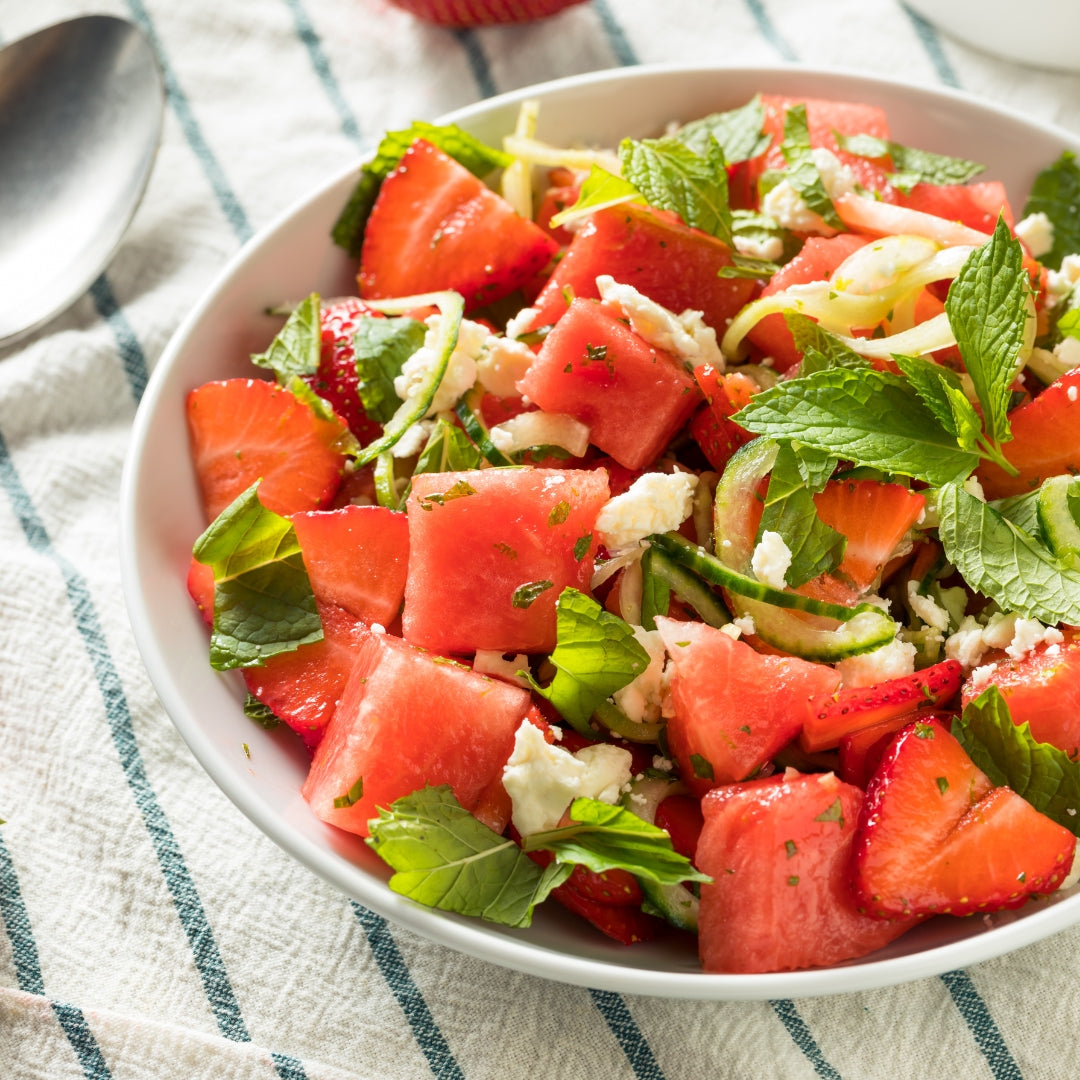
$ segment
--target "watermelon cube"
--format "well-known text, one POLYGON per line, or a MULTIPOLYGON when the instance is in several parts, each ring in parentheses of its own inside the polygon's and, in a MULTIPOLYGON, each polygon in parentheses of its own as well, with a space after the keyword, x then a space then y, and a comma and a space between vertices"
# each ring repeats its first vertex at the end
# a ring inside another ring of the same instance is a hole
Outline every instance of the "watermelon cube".
POLYGON ((409 569, 403 615, 403 635, 412 643, 438 652, 466 654, 481 650, 531 653, 552 651, 556 640, 555 600, 566 586, 588 592, 596 544, 593 533, 596 516, 609 495, 605 470, 558 470, 523 468, 415 475, 407 506, 409 529, 409 569))
POLYGON ((628 469, 637 470, 653 462, 687 420, 701 399, 694 377, 672 356, 651 346, 605 306, 593 300, 576 299, 547 336, 535 361, 518 385, 522 393, 546 411, 569 414, 590 427, 590 442, 628 469))
POLYGON ((391 635, 369 632, 356 651, 356 661, 337 707, 314 758, 302 792, 316 815, 330 824, 361 835, 369 835, 368 822, 380 808, 427 785, 449 784, 461 805, 471 811, 501 771, 513 749, 515 732, 528 712, 531 700, 528 691, 476 673, 462 664, 436 657, 391 635))

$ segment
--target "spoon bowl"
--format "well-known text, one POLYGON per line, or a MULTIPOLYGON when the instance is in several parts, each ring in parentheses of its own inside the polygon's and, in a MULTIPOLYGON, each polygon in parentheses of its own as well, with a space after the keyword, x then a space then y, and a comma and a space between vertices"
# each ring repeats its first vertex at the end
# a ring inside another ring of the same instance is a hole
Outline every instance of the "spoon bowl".
POLYGON ((21 38, 0 49, 0 275, 0 347, 36 329, 80 298, 109 262, 140 201, 150 175, 161 132, 165 85, 154 52, 144 34, 131 21, 95 14, 66 21, 21 38))

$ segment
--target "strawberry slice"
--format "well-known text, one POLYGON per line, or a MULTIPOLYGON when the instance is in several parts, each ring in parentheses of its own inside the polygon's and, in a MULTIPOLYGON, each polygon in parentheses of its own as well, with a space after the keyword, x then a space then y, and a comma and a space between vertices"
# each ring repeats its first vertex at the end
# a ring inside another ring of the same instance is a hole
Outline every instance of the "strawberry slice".
POLYGON ((463 294, 467 312, 505 297, 534 278, 557 250, 557 244, 541 228, 517 214, 511 206, 459 163, 421 138, 406 151, 397 167, 384 181, 367 223, 358 278, 360 296, 366 299, 397 297, 451 289, 463 294))
POLYGON ((304 512, 293 516, 292 521, 315 597, 321 603, 333 603, 367 622, 389 626, 399 614, 404 596, 408 555, 408 522, 406 516, 386 508, 373 506, 349 506, 337 510, 304 512))
POLYGON ((839 761, 837 772, 841 779, 865 790, 897 732, 915 720, 925 720, 935 716, 950 730, 954 714, 926 709, 922 709, 896 717, 889 718, 851 732, 841 737, 838 748, 839 761))
POLYGON ((1032 491, 1048 476, 1080 473, 1080 368, 1062 376, 1031 401, 1014 410, 1009 416, 1013 439, 1002 446, 1004 456, 1020 471, 1014 478, 992 462, 984 462, 977 471, 988 500, 1032 491))
POLYGON ((1053 891, 1070 870, 1076 843, 1073 834, 1044 815, 1007 787, 995 787, 940 721, 933 719, 912 722, 897 734, 868 787, 854 844, 853 885, 856 896, 869 915, 883 918, 941 913, 960 915, 1020 906, 1030 895, 1053 891))
POLYGON ((901 485, 870 480, 834 480, 813 497, 820 519, 847 537, 846 553, 835 573, 865 590, 876 583, 884 567, 912 527, 919 519, 925 507, 925 496, 901 485))
POLYGON ((962 700, 965 705, 975 698, 989 685, 997 686, 1008 704, 1013 721, 1018 725, 1028 722, 1032 737, 1061 749, 1074 759, 1080 759, 1080 638, 1070 633, 1061 645, 1041 645, 1018 661, 1003 655, 994 663, 993 672, 981 671, 978 683, 970 679, 964 686, 962 700))
POLYGON ((690 432, 713 468, 721 472, 735 451, 755 436, 729 418, 747 403, 757 388, 750 378, 740 373, 721 374, 708 363, 694 370, 694 376, 707 402, 694 416, 690 423, 690 432))
POLYGON ((388 0, 395 6, 427 22, 446 27, 462 28, 500 24, 525 22, 549 17, 584 0, 388 0))
POLYGON ((345 431, 345 423, 336 417, 323 420, 285 388, 263 380, 242 378, 208 383, 190 392, 186 404, 193 459, 208 520, 214 520, 236 497, 261 478, 258 498, 266 508, 284 516, 327 505, 338 490, 346 457, 335 448, 345 431))
POLYGON ((319 368, 315 374, 304 377, 309 386, 329 403, 336 414, 344 420, 361 445, 365 445, 383 433, 381 425, 367 416, 359 395, 359 377, 356 365, 354 335, 360 320, 365 317, 383 317, 355 297, 347 297, 323 308, 321 312, 321 347, 319 368))
POLYGON ((309 751, 314 751, 320 741, 341 696, 356 657, 356 650, 370 632, 362 621, 332 604, 319 604, 324 636, 321 641, 299 646, 296 650, 269 657, 263 666, 243 668, 242 673, 248 691, 298 734, 309 751))
POLYGON ((963 678, 962 666, 957 660, 947 659, 918 672, 865 687, 852 687, 815 698, 811 703, 810 714, 804 725, 800 740, 801 747, 811 754, 837 746, 844 735, 911 713, 925 705, 947 705, 960 689, 963 678))
POLYGON ((789 769, 782 775, 716 788, 702 801, 705 823, 697 849, 697 866, 714 880, 702 885, 699 918, 699 951, 706 972, 766 972, 834 964, 879 949, 914 924, 910 918, 887 921, 870 918, 858 910, 848 882, 851 849, 863 797, 860 790, 839 780, 832 774, 801 774, 789 769))

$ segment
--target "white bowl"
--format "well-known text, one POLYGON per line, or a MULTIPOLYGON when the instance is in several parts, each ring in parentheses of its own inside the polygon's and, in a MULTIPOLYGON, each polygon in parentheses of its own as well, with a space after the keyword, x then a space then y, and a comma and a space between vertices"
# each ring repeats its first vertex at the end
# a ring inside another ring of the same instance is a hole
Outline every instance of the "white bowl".
MULTIPOLYGON (((395 922, 444 945, 528 973, 600 989, 698 999, 767 999, 828 994, 887 985, 941 973, 1024 946, 1080 920, 1080 894, 1031 903, 1021 911, 965 920, 937 918, 870 957, 830 969, 755 975, 702 974, 691 943, 666 941, 626 948, 609 942, 553 904, 543 905, 529 931, 513 930, 422 908, 387 889, 388 870, 360 839, 323 824, 310 813, 300 794, 307 756, 289 732, 265 732, 243 716, 240 679, 218 675, 208 666, 206 631, 185 590, 192 541, 204 528, 184 416, 185 393, 205 381, 249 373, 248 354, 263 349, 280 324, 265 309, 316 290, 328 296, 352 290, 354 265, 330 241, 329 230, 353 186, 354 170, 329 181, 244 247, 178 330, 154 372, 137 415, 122 490, 123 581, 132 624, 151 679, 174 723, 208 773, 243 812, 281 847, 350 896, 395 922), (251 746, 250 761, 239 750, 244 742, 251 746)), ((854 74, 800 69, 684 68, 667 66, 611 71, 567 79, 502 96, 445 117, 493 143, 511 129, 520 102, 530 96, 542 101, 539 136, 555 143, 589 142, 612 145, 623 135, 644 136, 661 132, 667 123, 742 104, 759 91, 865 101, 887 109, 897 141, 988 163, 987 176, 1004 181, 1018 211, 1037 170, 1067 149, 1080 152, 1078 139, 953 92, 920 88, 854 74)))
POLYGON ((1080 3, 1076 0, 1040 0, 1039 4, 1023 7, 1014 0, 905 0, 908 6, 929 21, 961 41, 999 57, 1037 67, 1080 72, 1080 3))

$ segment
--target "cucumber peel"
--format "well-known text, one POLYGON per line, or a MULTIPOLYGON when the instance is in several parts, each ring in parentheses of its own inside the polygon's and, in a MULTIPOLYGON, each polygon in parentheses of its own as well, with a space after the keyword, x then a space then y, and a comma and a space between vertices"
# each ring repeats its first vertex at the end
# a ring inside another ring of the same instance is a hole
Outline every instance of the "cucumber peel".
POLYGON ((1048 478, 1041 485, 1036 498, 1036 511, 1040 527, 1047 544, 1055 555, 1072 568, 1080 568, 1080 522, 1076 519, 1080 509, 1080 478, 1069 475, 1061 475, 1048 478))

